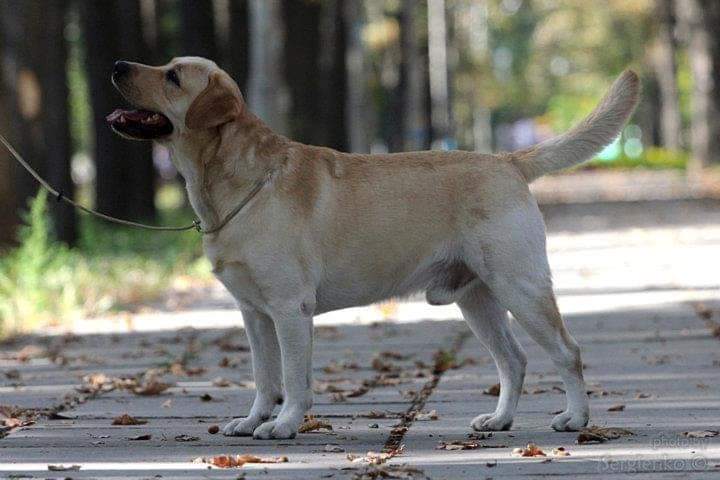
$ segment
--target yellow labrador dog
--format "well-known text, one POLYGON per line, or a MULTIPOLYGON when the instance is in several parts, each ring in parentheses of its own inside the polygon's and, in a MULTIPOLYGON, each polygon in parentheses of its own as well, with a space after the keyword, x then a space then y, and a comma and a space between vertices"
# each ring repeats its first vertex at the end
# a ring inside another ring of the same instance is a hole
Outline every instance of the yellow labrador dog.
POLYGON ((204 248, 217 276, 232 294, 241 309, 252 352, 256 396, 248 416, 230 421, 222 431, 227 435, 251 435, 259 439, 292 439, 313 401, 311 386, 312 324, 316 314, 425 290, 430 305, 458 303, 471 329, 492 354, 499 372, 501 392, 495 412, 475 417, 471 427, 483 432, 510 428, 524 381, 526 356, 509 326, 508 310, 551 357, 566 387, 568 408, 552 420, 552 428, 560 431, 581 429, 588 423, 589 411, 579 346, 567 331, 556 305, 546 253, 544 221, 527 185, 544 174, 570 167, 590 158, 616 137, 639 101, 639 81, 635 73, 627 71, 618 78, 595 110, 571 131, 529 149, 508 154, 490 155, 464 151, 433 151, 375 155, 342 153, 331 149, 297 143, 275 133, 248 109, 236 83, 211 60, 185 56, 160 67, 117 61, 111 78, 122 95, 139 110, 117 110, 107 118, 113 129, 127 138, 159 141, 170 150, 175 165, 186 181, 190 200, 205 229, 218 231, 204 236, 204 248), (283 403, 277 418, 271 419, 276 404, 283 403))

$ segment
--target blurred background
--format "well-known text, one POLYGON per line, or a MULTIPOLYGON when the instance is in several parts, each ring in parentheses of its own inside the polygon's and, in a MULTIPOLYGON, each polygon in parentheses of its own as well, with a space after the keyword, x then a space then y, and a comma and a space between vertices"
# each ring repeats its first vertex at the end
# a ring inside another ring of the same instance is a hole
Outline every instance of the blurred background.
MULTIPOLYGON (((389 152, 426 149, 463 149, 487 152, 523 148, 565 130, 589 112, 617 74, 629 66, 641 75, 644 91, 642 103, 619 139, 579 171, 542 180, 534 187, 552 229, 592 230, 603 215, 629 228, 622 213, 632 212, 635 223, 649 228, 661 221, 649 211, 671 211, 684 218, 705 218, 703 210, 717 205, 704 203, 688 214, 682 201, 716 197, 716 167, 720 161, 720 1, 705 0, 222 0, 0 0, 0 129, 40 173, 65 194, 116 217, 166 224, 185 224, 193 218, 181 181, 163 149, 118 138, 105 124, 104 117, 123 103, 108 79, 117 58, 161 65, 178 55, 199 55, 213 59, 236 79, 251 108, 276 130, 296 140, 356 152, 389 152), (672 201, 671 209, 637 202, 672 201), (597 215, 591 210, 604 202, 613 205, 597 215), (563 205, 587 205, 566 215, 563 205), (634 210, 621 205, 632 200, 634 210)), ((150 233, 102 224, 40 194, 34 181, 0 149, 0 333, 64 325, 86 318, 154 310, 178 310, 213 295, 215 284, 195 233, 150 233)), ((385 306, 384 315, 397 314, 397 306, 385 306)))

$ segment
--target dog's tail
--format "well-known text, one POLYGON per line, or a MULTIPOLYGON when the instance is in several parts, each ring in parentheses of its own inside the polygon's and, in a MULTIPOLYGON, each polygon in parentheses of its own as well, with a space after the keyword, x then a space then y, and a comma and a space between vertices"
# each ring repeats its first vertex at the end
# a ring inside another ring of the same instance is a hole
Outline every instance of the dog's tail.
POLYGON ((545 141, 531 148, 513 153, 511 158, 528 182, 532 181, 546 174, 573 166, 591 158, 617 137, 625 123, 634 110, 639 100, 640 84, 637 74, 631 70, 626 70, 617 79, 596 108, 580 123, 566 133, 545 141))

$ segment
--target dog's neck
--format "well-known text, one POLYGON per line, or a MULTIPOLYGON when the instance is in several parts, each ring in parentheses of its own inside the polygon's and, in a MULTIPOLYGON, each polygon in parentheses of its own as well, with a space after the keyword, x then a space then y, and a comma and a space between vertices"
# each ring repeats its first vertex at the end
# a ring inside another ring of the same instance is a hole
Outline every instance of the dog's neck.
POLYGON ((173 162, 185 180, 190 203, 206 229, 215 225, 249 194, 256 184, 272 172, 277 171, 285 161, 291 142, 286 138, 275 133, 255 115, 245 110, 239 118, 220 127, 204 131, 181 134, 168 145, 173 162))

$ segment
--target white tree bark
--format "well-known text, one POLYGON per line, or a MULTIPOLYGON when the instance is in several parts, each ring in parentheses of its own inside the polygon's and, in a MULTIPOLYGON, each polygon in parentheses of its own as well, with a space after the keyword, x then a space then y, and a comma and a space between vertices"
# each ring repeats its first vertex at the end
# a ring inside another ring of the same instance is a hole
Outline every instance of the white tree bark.
POLYGON ((274 131, 286 135, 288 128, 289 93, 284 78, 283 63, 284 29, 281 13, 281 0, 250 0, 250 36, 251 40, 250 71, 248 98, 250 109, 271 127, 274 131))

